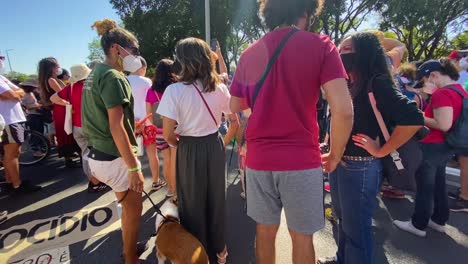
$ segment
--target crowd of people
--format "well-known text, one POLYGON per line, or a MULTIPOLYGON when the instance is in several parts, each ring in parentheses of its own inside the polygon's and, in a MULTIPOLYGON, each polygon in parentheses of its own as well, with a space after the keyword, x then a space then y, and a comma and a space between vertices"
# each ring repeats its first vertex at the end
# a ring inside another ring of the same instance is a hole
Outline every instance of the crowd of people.
MULTIPOLYGON (((52 57, 42 59, 38 66, 38 80, 28 80, 17 85, 0 75, 0 114, 5 124, 2 140, 5 175, 9 188, 18 193, 33 192, 41 188, 20 179, 18 159, 26 125, 32 130, 47 134, 68 168, 81 166, 89 181, 89 192, 113 191, 122 207, 123 250, 126 263, 138 263, 137 243, 144 190, 144 178, 139 157, 146 151, 152 178, 151 190, 158 191, 167 186, 167 197, 177 203, 181 224, 201 242, 213 263, 226 263, 228 252, 226 241, 226 146, 236 139, 240 163, 243 174, 243 196, 247 203, 247 213, 256 223, 256 255, 258 263, 275 263, 275 240, 284 208, 293 247, 292 263, 314 263, 316 258, 312 236, 325 225, 323 197, 324 172, 329 181, 333 215, 337 223, 337 254, 332 257, 319 259, 317 263, 373 263, 372 218, 376 209, 378 195, 394 198, 404 198, 406 186, 413 186, 416 207, 410 221, 393 221, 399 229, 425 237, 427 227, 443 233, 451 211, 468 213, 468 150, 456 133, 466 133, 467 90, 468 51, 458 51, 437 60, 403 63, 406 48, 401 42, 387 38, 379 31, 356 32, 335 44, 326 36, 307 31, 311 17, 319 12, 321 1, 297 1, 294 5, 278 0, 260 1, 260 13, 269 32, 243 52, 231 80, 218 45, 213 48, 199 38, 185 38, 176 43, 174 60, 166 59, 158 61, 153 79, 145 78, 148 65, 139 52, 139 43, 134 35, 110 19, 98 20, 93 26, 100 37, 105 59, 92 65, 76 64, 67 71, 52 57), (461 187, 458 192, 447 194, 445 167, 456 155, 461 169, 461 187), (397 181, 392 173, 406 170, 407 185, 397 181), (159 156, 163 159, 161 176, 159 156)), ((1 212, 0 219, 6 221, 7 213, 1 212)), ((4 57, 0 57, 0 68, 3 68, 4 57)))

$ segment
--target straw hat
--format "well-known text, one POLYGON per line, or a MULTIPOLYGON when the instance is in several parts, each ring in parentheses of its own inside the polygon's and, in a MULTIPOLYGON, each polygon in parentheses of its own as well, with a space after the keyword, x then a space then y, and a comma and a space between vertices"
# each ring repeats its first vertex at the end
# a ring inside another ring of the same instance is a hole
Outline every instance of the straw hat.
POLYGON ((34 87, 38 88, 38 81, 35 79, 29 79, 25 81, 20 83, 19 86, 27 86, 34 87))
POLYGON ((71 83, 75 83, 82 80, 86 79, 89 75, 91 71, 91 70, 86 64, 80 63, 82 64, 77 64, 72 66, 70 69, 71 73, 71 77, 70 79, 71 83))

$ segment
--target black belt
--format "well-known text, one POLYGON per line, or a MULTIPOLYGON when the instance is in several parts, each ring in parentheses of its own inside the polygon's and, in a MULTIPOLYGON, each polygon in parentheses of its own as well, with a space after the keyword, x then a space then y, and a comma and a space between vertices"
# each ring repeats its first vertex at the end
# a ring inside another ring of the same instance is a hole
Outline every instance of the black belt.
POLYGON ((112 161, 120 157, 116 156, 105 153, 93 148, 90 148, 90 152, 88 155, 88 157, 94 160, 101 161, 112 161))

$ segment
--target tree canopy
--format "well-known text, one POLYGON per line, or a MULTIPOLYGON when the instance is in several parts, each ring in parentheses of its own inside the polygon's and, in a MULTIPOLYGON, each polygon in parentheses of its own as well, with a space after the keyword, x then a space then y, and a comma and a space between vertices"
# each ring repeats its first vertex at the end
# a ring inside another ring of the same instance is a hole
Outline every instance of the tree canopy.
MULTIPOLYGON (((386 31, 386 35, 391 36, 403 42, 408 50, 409 60, 417 60, 447 55, 451 48, 467 48, 468 34, 465 29, 468 25, 468 0, 327 0, 321 15, 313 20, 311 30, 329 35, 337 45, 345 35, 360 29, 367 22, 376 23, 381 30, 386 31)), ((193 36, 203 38, 205 34, 204 19, 205 15, 204 1, 186 0, 110 0, 120 17, 125 28, 133 32, 139 40, 142 53, 152 67, 162 58, 172 58, 177 41, 186 37, 193 36)), ((258 14, 258 2, 254 0, 210 0, 211 36, 219 41, 227 65, 233 65, 237 64, 240 54, 251 43, 266 33, 258 14)), ((90 45, 91 54, 96 54, 92 41, 90 45)))

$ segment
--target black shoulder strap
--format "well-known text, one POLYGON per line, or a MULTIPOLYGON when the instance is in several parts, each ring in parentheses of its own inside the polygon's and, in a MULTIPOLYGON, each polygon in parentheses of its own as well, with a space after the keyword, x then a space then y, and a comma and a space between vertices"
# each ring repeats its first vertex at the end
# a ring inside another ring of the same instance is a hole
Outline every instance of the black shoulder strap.
POLYGON ((257 84, 256 84, 252 99, 252 103, 251 108, 253 110, 256 100, 257 97, 273 65, 274 65, 282 50, 288 41, 295 33, 299 31, 299 30, 295 28, 289 32, 284 38, 278 47, 275 51, 266 68, 257 84))
POLYGON ((465 94, 461 93, 463 92, 458 89, 458 88, 453 85, 450 85, 446 87, 446 88, 456 92, 457 93, 463 98, 466 98, 465 94))

